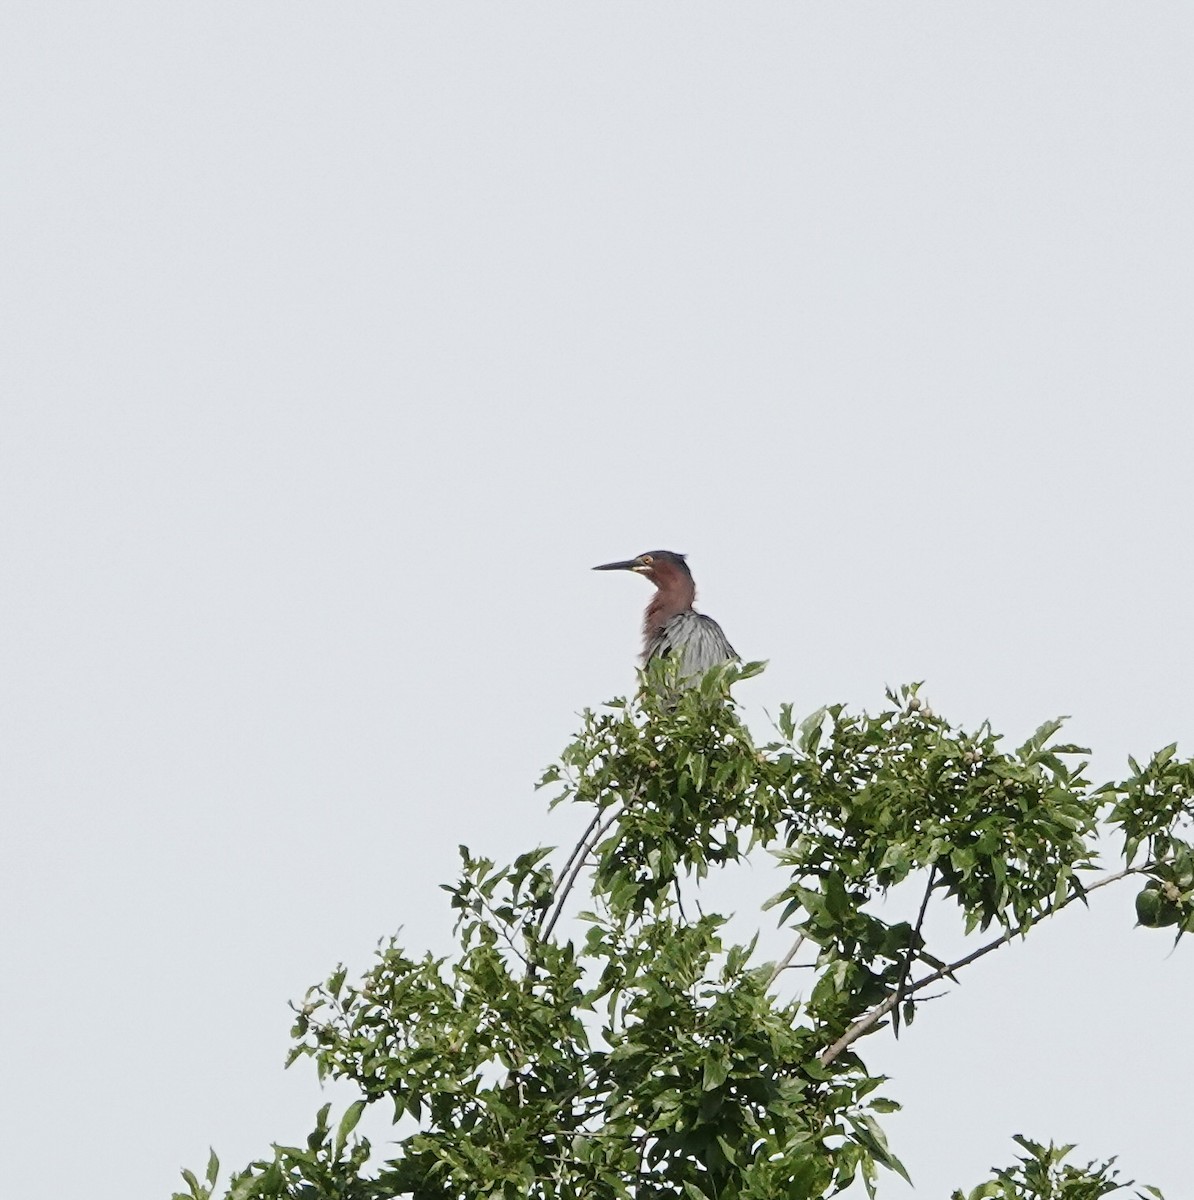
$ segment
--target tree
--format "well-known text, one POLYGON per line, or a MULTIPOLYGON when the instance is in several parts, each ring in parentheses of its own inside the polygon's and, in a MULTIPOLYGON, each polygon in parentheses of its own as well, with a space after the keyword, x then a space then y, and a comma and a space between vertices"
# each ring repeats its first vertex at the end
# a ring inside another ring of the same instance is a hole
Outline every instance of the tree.
MULTIPOLYGON (((230 1180, 226 1196, 381 1200, 388 1197, 684 1198, 688 1200, 799 1200, 830 1195, 860 1176, 873 1196, 880 1167, 905 1175, 883 1134, 879 1118, 897 1108, 858 1053, 862 1038, 912 1025, 927 997, 949 987, 965 969, 1099 888, 1140 877, 1139 924, 1194 931, 1194 763, 1165 748, 1121 781, 1092 786, 1079 747, 1054 741, 1063 722, 1048 720, 1013 753, 987 725, 964 731, 932 712, 913 685, 888 694, 889 707, 874 716, 831 705, 796 726, 789 704, 779 714, 774 742, 759 747, 739 718, 729 685, 758 673, 763 664, 717 667, 685 691, 661 662, 646 671, 638 697, 584 713, 581 732, 540 782, 592 814, 584 834, 566 857, 535 847, 503 867, 461 846, 461 878, 448 887, 460 949, 452 959, 413 955, 392 939, 358 983, 341 967, 297 1005, 290 1061, 313 1058, 320 1076, 352 1081, 360 1095, 334 1123, 325 1105, 305 1147, 281 1147, 230 1180), (728 944, 722 918, 701 905, 710 873, 762 853, 779 861, 784 886, 769 904, 793 941, 779 962, 759 962, 755 944, 728 944), (926 945, 926 916, 934 906, 954 906, 978 945, 951 963, 926 945), (370 1104, 392 1111, 398 1149, 377 1167, 354 1127, 370 1104), (895 888, 916 890, 915 920, 885 920, 881 900, 895 888), (1117 836, 1123 862, 1100 874, 1096 843, 1117 836), (800 968, 803 999, 792 998, 789 971, 800 968)), ((1070 1150, 1023 1140, 1028 1156, 969 1193, 966 1200, 1096 1200, 1120 1189, 1110 1162, 1077 1168, 1063 1161, 1070 1150)), ((204 1183, 187 1171, 181 1200, 207 1200, 216 1190, 214 1154, 204 1183)))

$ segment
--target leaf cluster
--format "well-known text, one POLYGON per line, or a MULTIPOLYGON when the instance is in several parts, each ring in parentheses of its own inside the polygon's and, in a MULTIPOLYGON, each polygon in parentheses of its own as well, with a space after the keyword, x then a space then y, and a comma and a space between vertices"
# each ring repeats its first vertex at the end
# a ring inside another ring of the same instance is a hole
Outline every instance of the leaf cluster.
POLYGON ((1176 927, 1176 938, 1194 931, 1194 760, 1181 760, 1176 757, 1176 744, 1171 744, 1154 754, 1143 767, 1134 759, 1128 759, 1133 773, 1123 782, 1108 784, 1099 790, 1100 799, 1111 805, 1107 820, 1124 837, 1124 857, 1129 865, 1136 863, 1144 850, 1145 865, 1139 871, 1148 878, 1135 901, 1139 924, 1149 928, 1176 927))
MULTIPOLYGON (((1133 1187, 1133 1181, 1119 1182, 1113 1158, 1101 1163, 1093 1162, 1080 1166, 1065 1161, 1074 1149, 1073 1145, 1044 1145, 1018 1134, 1014 1139, 1027 1153, 1019 1157, 1012 1166, 994 1170, 994 1178, 965 1193, 957 1189, 950 1200, 1098 1200, 1133 1187)), ((1165 1200, 1161 1192, 1153 1186, 1145 1186, 1135 1193, 1135 1200, 1165 1200)))

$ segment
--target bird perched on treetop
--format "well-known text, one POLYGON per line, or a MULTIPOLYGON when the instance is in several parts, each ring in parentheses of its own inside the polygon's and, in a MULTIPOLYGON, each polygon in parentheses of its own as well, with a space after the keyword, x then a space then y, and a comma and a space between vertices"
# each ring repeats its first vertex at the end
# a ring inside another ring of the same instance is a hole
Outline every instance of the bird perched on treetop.
POLYGON ((640 555, 635 559, 598 565, 594 570, 627 570, 643 575, 655 585, 656 591, 645 611, 643 630, 644 636, 643 663, 674 654, 681 656, 681 676, 688 678, 702 674, 713 666, 739 658, 718 623, 708 616, 694 611, 695 585, 684 555, 668 551, 658 550, 640 555))

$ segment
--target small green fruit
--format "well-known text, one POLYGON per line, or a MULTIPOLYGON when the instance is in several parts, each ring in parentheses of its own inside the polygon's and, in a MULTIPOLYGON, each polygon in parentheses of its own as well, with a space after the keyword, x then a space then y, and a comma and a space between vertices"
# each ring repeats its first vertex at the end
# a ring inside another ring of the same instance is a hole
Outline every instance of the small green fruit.
POLYGON ((1135 901, 1137 918, 1141 926, 1148 928, 1161 928, 1174 925, 1179 921, 1181 914, 1179 907, 1166 897, 1156 885, 1150 883, 1137 896, 1135 901))

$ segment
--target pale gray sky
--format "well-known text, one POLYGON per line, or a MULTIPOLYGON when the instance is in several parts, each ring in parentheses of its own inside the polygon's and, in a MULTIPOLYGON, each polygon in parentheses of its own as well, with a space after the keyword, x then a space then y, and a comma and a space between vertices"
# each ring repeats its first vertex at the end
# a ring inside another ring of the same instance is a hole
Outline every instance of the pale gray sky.
MULTIPOLYGON (((1105 775, 1172 739, 1194 753, 1191 515, 1194 372, 1194 9, 1183 3, 922 4, 357 4, 8 1, 0 39, 2 386, 0 697, 3 1194, 24 1200, 82 1189, 99 1200, 165 1196, 213 1143, 230 1167, 306 1132, 322 1096, 308 1067, 283 1072, 291 1000, 343 959, 355 970, 399 924, 410 946, 445 948, 458 841, 500 857, 569 835, 572 815, 546 816, 530 784, 573 732, 577 710, 631 688, 642 581, 589 574, 590 565, 662 545, 689 553, 702 598, 742 653, 772 665, 741 693, 760 732, 764 705, 879 704, 883 686, 918 679, 945 714, 1023 734, 1063 711, 1105 775)), ((1194 949, 1132 927, 1130 888, 975 967, 960 993, 925 1009, 907 1039, 864 1046, 908 1111, 887 1125, 924 1198, 943 1196, 1011 1157, 1014 1132, 1071 1141, 1180 1197, 1188 1186, 1194 949)))

